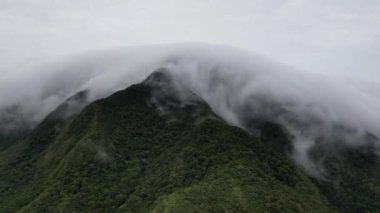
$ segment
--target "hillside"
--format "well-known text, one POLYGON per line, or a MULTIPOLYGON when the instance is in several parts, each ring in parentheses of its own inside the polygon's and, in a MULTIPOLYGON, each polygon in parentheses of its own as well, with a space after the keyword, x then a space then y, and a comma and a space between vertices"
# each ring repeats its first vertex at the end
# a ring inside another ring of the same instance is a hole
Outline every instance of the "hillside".
POLYGON ((9 107, 2 110, 0 110, 0 153, 3 149, 4 150, 10 146, 18 140, 27 135, 31 130, 31 126, 33 125, 28 122, 26 117, 21 113, 21 109, 19 106, 15 105, 16 106, 9 107))
POLYGON ((168 77, 159 71, 141 84, 134 85, 107 98, 93 102, 79 113, 64 118, 50 115, 29 135, 18 143, 0 154, 0 212, 7 212, 132 212, 321 212, 333 212, 311 180, 288 160, 285 155, 266 146, 274 137, 255 137, 238 128, 228 125, 212 112, 206 103, 191 92, 186 92, 187 96, 184 100, 168 77))

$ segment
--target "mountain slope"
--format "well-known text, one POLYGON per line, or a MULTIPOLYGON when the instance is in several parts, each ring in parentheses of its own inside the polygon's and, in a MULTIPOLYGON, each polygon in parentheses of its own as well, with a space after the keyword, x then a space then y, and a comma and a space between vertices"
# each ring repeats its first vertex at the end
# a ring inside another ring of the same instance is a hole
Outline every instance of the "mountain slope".
POLYGON ((271 137, 255 137, 236 127, 229 126, 211 111, 207 104, 197 96, 188 91, 182 91, 162 72, 156 72, 143 83, 134 85, 107 98, 96 101, 87 106, 80 114, 57 120, 49 117, 44 121, 27 137, 16 145, 0 154, 2 161, 0 165, 0 212, 24 212, 116 212, 220 212, 224 211, 235 212, 328 212, 332 211, 315 186, 305 174, 298 169, 281 153, 266 146, 271 137))
POLYGON ((323 178, 314 181, 320 190, 328 199, 330 203, 338 208, 342 212, 378 212, 380 208, 380 161, 379 157, 375 152, 377 149, 374 143, 370 143, 371 139, 366 138, 366 142, 370 142, 366 146, 356 147, 352 147, 346 146, 338 141, 331 141, 327 144, 323 144, 316 147, 310 152, 313 156, 324 168, 323 178))
POLYGON ((4 150, 10 146, 18 140, 25 136, 31 131, 31 127, 32 125, 28 120, 24 114, 23 116, 23 114, 20 107, 16 105, 15 106, 0 110, 0 153, 3 149, 4 150))

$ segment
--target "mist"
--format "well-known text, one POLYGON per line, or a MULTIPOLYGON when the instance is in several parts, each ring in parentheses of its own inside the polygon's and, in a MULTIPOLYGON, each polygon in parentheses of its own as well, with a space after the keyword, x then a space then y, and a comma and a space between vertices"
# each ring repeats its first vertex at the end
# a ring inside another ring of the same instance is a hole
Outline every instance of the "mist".
POLYGON ((88 91, 88 102, 104 97, 145 79, 153 72, 159 69, 167 69, 176 83, 193 92, 206 101, 217 114, 231 124, 249 130, 252 121, 269 121, 283 125, 292 136, 294 150, 291 154, 292 158, 311 173, 318 174, 307 154, 315 145, 317 139, 322 137, 331 138, 343 136, 349 139, 342 142, 350 146, 364 146, 367 142, 363 139, 369 134, 380 137, 380 100, 378 91, 359 83, 354 84, 352 79, 348 80, 320 74, 304 72, 276 62, 258 54, 232 47, 209 45, 197 43, 117 48, 79 54, 62 60, 37 67, 32 71, 21 74, 10 74, 1 79, 0 108, 3 112, 13 106, 17 106, 20 114, 32 124, 36 124, 68 98, 81 91, 88 91))
POLYGON ((380 55, 380 2, 375 0, 363 2, 352 0, 318 1, 279 0, 199 1, 182 1, 164 0, 156 4, 146 1, 94 0, 71 1, 53 0, 2 0, 0 4, 0 118, 1 124, 0 131, 8 131, 27 126, 31 129, 67 99, 81 91, 88 91, 88 102, 106 97, 114 92, 142 81, 154 71, 163 68, 167 69, 178 84, 184 86, 204 99, 214 111, 229 123, 251 131, 253 121, 270 121, 283 125, 292 136, 294 151, 289 155, 310 173, 317 174, 318 170, 307 154, 321 138, 345 137, 344 143, 353 147, 366 145, 365 138, 369 135, 380 136, 380 83, 379 79, 380 55))

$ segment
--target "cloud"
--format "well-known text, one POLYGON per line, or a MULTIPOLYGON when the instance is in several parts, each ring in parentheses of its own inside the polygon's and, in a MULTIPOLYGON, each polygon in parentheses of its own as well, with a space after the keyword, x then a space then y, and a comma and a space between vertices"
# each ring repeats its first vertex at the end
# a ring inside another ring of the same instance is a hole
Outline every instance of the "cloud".
POLYGON ((369 0, 364 3, 355 0, 315 1, 287 0, 192 1, 178 0, 163 0, 158 4, 150 1, 124 0, 80 0, 1 0, 0 8, 0 110, 18 106, 22 116, 29 118, 33 124, 38 122, 67 98, 79 91, 90 89, 90 100, 105 97, 113 92, 139 82, 157 68, 164 67, 169 68, 174 76, 205 99, 217 113, 233 124, 244 126, 245 115, 254 116, 263 115, 267 118, 289 126, 289 131, 298 138, 296 145, 301 148, 295 156, 302 160, 310 144, 300 145, 299 141, 315 141, 315 135, 328 133, 336 125, 343 125, 359 135, 367 131, 380 137, 380 121, 378 113, 380 106, 379 77, 380 21, 380 1, 369 0), (176 45, 147 45, 183 42, 189 41, 216 44, 223 46, 208 46, 198 44, 176 45), (236 47, 247 51, 224 47, 224 45, 236 47), (263 55, 267 56, 285 65, 267 59, 263 55), (300 125, 309 127, 298 131, 300 125), (295 116, 299 121, 293 122, 295 116))
POLYGON ((310 150, 320 138, 351 138, 343 142, 350 146, 366 146, 366 134, 373 134, 380 138, 380 118, 378 112, 380 108, 380 94, 377 88, 354 79, 338 78, 314 73, 302 72, 268 59, 260 55, 230 47, 192 43, 186 44, 126 47, 75 55, 65 60, 46 65, 29 72, 8 74, 6 78, 0 79, 0 111, 4 112, 16 107, 19 118, 28 118, 27 122, 21 123, 36 124, 67 98, 81 91, 89 91, 89 101, 105 97, 119 90, 141 81, 154 71, 163 68, 169 70, 176 83, 196 93, 208 103, 214 111, 231 124, 250 130, 250 126, 261 121, 269 121, 283 125, 294 138, 293 143, 295 149, 292 157, 312 175, 319 174, 320 168, 307 158, 310 150))
POLYGON ((28 70, 30 65, 37 64, 77 52, 114 46, 140 45, 162 43, 185 42, 202 42, 235 46, 260 53, 305 71, 360 75, 366 78, 379 77, 377 69, 380 63, 377 59, 379 46, 380 1, 370 0, 363 3, 355 0, 313 1, 285 0, 274 0, 204 1, 164 0, 157 3, 150 1, 92 0, 70 1, 56 0, 5 0, 0 2, 0 73, 28 70))

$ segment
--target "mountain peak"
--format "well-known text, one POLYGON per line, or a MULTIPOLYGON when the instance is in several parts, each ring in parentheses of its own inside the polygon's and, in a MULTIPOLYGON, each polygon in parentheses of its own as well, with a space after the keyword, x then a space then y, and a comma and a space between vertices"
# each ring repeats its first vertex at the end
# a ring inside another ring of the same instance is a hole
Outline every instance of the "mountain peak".
MULTIPOLYGON (((166 73, 160 70, 148 77, 146 81, 115 93, 107 98, 98 100, 88 105, 78 114, 74 114, 62 123, 62 127, 57 129, 46 121, 31 133, 17 148, 18 156, 9 164, 5 163, 0 169, 2 178, 0 184, 0 211, 79 211, 83 212, 104 211, 137 212, 171 212, 181 210, 193 212, 202 211, 206 212, 223 210, 236 212, 253 211, 276 211, 300 209, 304 211, 314 210, 326 212, 332 210, 319 194, 317 189, 307 177, 280 153, 265 146, 266 142, 236 127, 230 126, 215 115, 207 104, 195 94, 177 84, 166 73)), ((7 150, 8 154, 14 154, 13 150, 7 150)), ((82 100, 74 98, 72 101, 82 100)))
POLYGON ((81 92, 69 98, 45 119, 29 134, 14 146, 0 153, 0 211, 51 212, 69 211, 92 212, 96 211, 143 212, 175 212, 179 211, 200 212, 228 211, 233 212, 334 212, 335 207, 344 212, 370 212, 378 209, 376 189, 372 187, 379 176, 377 159, 365 151, 346 150, 342 155, 327 153, 329 149, 314 150, 313 157, 323 162, 329 172, 329 177, 337 177, 332 180, 327 179, 319 180, 311 178, 302 170, 295 166, 286 154, 292 149, 288 133, 282 125, 266 121, 257 120, 247 115, 247 121, 253 121, 249 133, 237 127, 229 125, 214 113, 207 103, 200 97, 174 79, 169 68, 159 68, 141 83, 136 84, 117 92, 106 98, 88 104, 88 91, 81 92), (362 193, 371 195, 367 199, 362 193), (359 191, 353 195, 352 189, 359 191))

